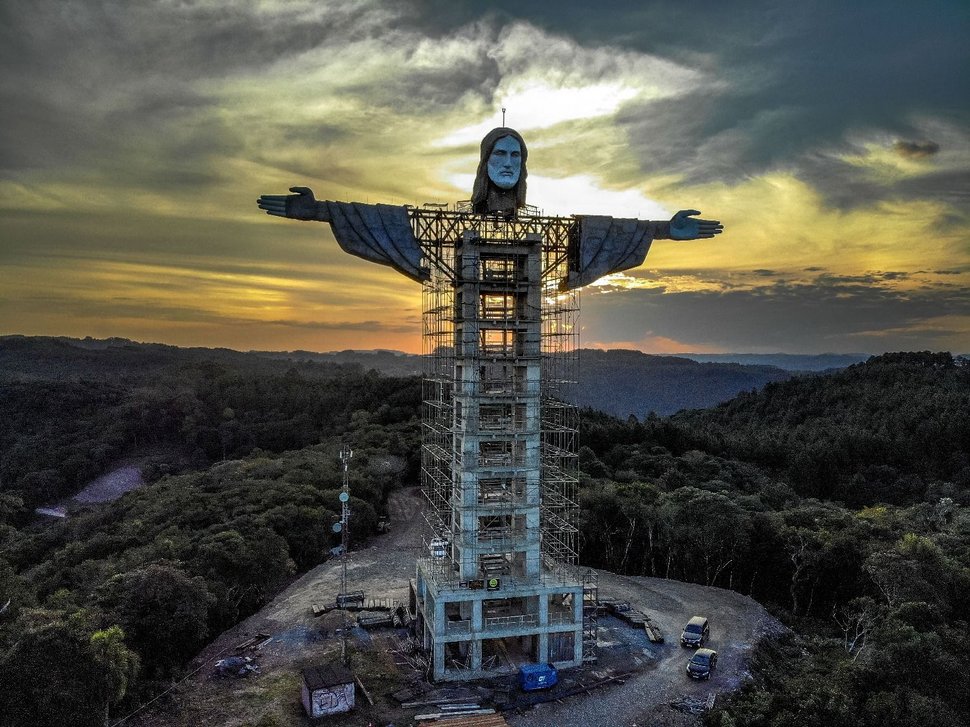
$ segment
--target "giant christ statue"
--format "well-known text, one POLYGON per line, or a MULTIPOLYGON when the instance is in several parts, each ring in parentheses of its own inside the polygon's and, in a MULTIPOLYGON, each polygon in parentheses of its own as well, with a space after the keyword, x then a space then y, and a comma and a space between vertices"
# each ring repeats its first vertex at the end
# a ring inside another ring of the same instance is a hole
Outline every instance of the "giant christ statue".
POLYGON ((698 211, 684 210, 661 222, 588 215, 545 218, 526 205, 528 148, 515 130, 501 126, 485 136, 470 202, 451 210, 316 200, 310 188, 292 187, 290 195, 263 195, 257 205, 273 216, 328 222, 339 245, 348 253, 391 267, 424 286, 424 333, 427 361, 423 392, 422 479, 428 499, 429 557, 418 558, 411 594, 417 617, 416 632, 430 655, 434 680, 458 680, 495 675, 510 652, 529 663, 580 666, 595 647, 596 639, 583 604, 596 599, 587 576, 579 576, 572 567, 577 559, 578 424, 565 389, 575 380, 566 372, 576 353, 577 289, 605 275, 641 265, 654 239, 688 240, 713 237, 722 231, 720 222, 697 219, 698 211))
MULTIPOLYGON (((291 187, 292 195, 262 195, 256 203, 270 215, 296 219, 329 222, 337 241, 346 252, 371 261, 388 265, 416 281, 428 280, 429 272, 422 264, 421 245, 412 232, 413 208, 401 206, 337 202, 316 200, 311 190, 305 187, 291 187)), ((689 240, 714 237, 724 229, 719 221, 697 219, 698 210, 680 210, 668 221, 656 222, 588 215, 575 215, 576 243, 571 253, 573 259, 567 278, 560 282, 564 288, 579 288, 605 275, 642 265, 653 239, 689 240)), ((513 220, 525 206, 528 150, 522 136, 512 128, 500 127, 489 132, 481 142, 481 155, 471 199, 471 214, 513 220)))

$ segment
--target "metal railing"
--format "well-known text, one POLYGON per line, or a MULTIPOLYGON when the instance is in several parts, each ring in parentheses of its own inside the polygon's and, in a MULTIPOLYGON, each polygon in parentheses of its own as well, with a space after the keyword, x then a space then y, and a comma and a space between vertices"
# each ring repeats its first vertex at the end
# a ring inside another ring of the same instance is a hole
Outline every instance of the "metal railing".
POLYGON ((510 627, 526 627, 538 625, 538 614, 519 614, 517 615, 512 615, 489 617, 483 619, 483 625, 485 630, 509 628, 510 627))

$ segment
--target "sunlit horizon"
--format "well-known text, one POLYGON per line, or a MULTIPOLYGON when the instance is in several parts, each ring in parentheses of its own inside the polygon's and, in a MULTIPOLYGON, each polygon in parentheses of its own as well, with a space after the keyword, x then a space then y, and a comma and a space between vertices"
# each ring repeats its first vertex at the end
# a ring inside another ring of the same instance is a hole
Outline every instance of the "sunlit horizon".
POLYGON ((120 4, 110 29, 83 3, 67 15, 54 0, 43 0, 10 22, 7 85, 1 85, 4 131, 0 145, 0 333, 105 337, 240 350, 396 350, 421 351, 421 287, 389 270, 345 255, 325 225, 266 217, 255 206, 256 196, 309 185, 320 199, 396 204, 449 203, 469 198, 481 134, 505 121, 524 135, 529 149, 529 202, 549 215, 594 214, 663 220, 680 209, 696 209, 726 226, 715 241, 655 241, 643 266, 599 281, 582 291, 582 346, 655 352, 876 353, 904 350, 970 351, 970 101, 953 92, 968 61, 965 14, 940 8, 948 23, 867 2, 826 14, 753 17, 723 8, 657 10, 648 29, 635 6, 604 11, 588 22, 570 21, 569 2, 554 12, 497 2, 488 13, 466 5, 435 14, 422 4, 337 0, 308 4, 251 4, 222 0, 206 5, 158 5, 150 15, 120 4), (848 50, 834 28, 865 27, 865 44, 848 50))

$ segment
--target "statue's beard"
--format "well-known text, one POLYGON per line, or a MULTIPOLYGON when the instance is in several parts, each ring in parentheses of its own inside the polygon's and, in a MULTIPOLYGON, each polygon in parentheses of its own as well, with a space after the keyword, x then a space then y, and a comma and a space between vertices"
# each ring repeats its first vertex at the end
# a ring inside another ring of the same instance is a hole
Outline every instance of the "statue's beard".
POLYGON ((509 189, 502 189, 493 184, 489 184, 486 202, 487 213, 499 213, 508 217, 514 216, 516 211, 517 194, 516 185, 509 189))

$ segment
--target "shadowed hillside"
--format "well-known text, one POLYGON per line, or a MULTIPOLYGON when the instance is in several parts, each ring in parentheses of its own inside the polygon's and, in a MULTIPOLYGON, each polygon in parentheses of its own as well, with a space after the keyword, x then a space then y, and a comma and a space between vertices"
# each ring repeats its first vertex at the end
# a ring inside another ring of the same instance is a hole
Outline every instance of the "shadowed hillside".
MULTIPOLYGON (((340 370, 377 371, 386 376, 403 377, 421 375, 423 357, 394 351, 286 352, 240 352, 227 349, 181 348, 166 345, 137 343, 123 339, 106 340, 8 336, 0 338, 0 380, 104 381, 133 383, 155 381, 160 377, 178 377, 186 367, 227 367, 252 373, 269 374, 294 369, 310 377, 331 376, 340 370)), ((700 363, 681 357, 648 355, 638 351, 582 349, 579 358, 579 384, 574 390, 574 403, 622 417, 634 415, 641 418, 652 412, 663 415, 686 409, 711 407, 740 393, 789 378, 791 374, 773 366, 730 363, 700 363)))
MULTIPOLYGON (((328 527, 338 516, 341 475, 337 453, 344 443, 353 446, 352 491, 358 538, 373 530, 392 492, 419 480, 420 380, 386 377, 360 365, 273 358, 230 351, 8 337, 0 340, 0 657, 0 725, 104 725, 105 713, 118 717, 162 692, 187 671, 188 659, 214 635, 264 606, 291 576, 319 563, 335 540, 328 527), (141 462, 145 485, 109 503, 88 505, 53 523, 33 517, 32 507, 75 492, 95 477, 133 458, 141 462), (65 698, 50 700, 52 684, 65 698)), ((750 682, 709 715, 709 725, 908 726, 966 724, 968 679, 964 669, 938 679, 948 665, 962 663, 970 589, 970 365, 948 354, 903 353, 880 356, 835 374, 776 381, 711 409, 666 417, 616 418, 587 408, 582 416, 578 490, 581 563, 628 576, 654 576, 728 588, 759 599, 796 631, 790 640, 767 644, 757 652, 750 682)), ((680 377, 688 396, 712 369, 686 360, 620 352, 590 352, 585 363, 618 392, 624 378, 654 363, 680 377)))
POLYGON ((574 398, 576 404, 597 409, 624 418, 632 414, 640 419, 652 412, 665 416, 684 409, 704 408, 726 401, 744 391, 759 389, 767 383, 786 380, 791 374, 772 366, 725 363, 699 363, 686 358, 650 355, 630 350, 612 350, 606 351, 583 349, 580 353, 579 383, 574 398))
POLYGON ((703 411, 684 412, 671 419, 670 426, 683 432, 695 445, 723 455, 752 462, 784 474, 802 495, 842 500, 854 506, 881 502, 906 503, 921 498, 934 483, 946 481, 970 487, 970 367, 967 360, 944 353, 889 353, 825 377, 797 378, 767 385, 762 391, 742 394, 728 403, 703 411))

